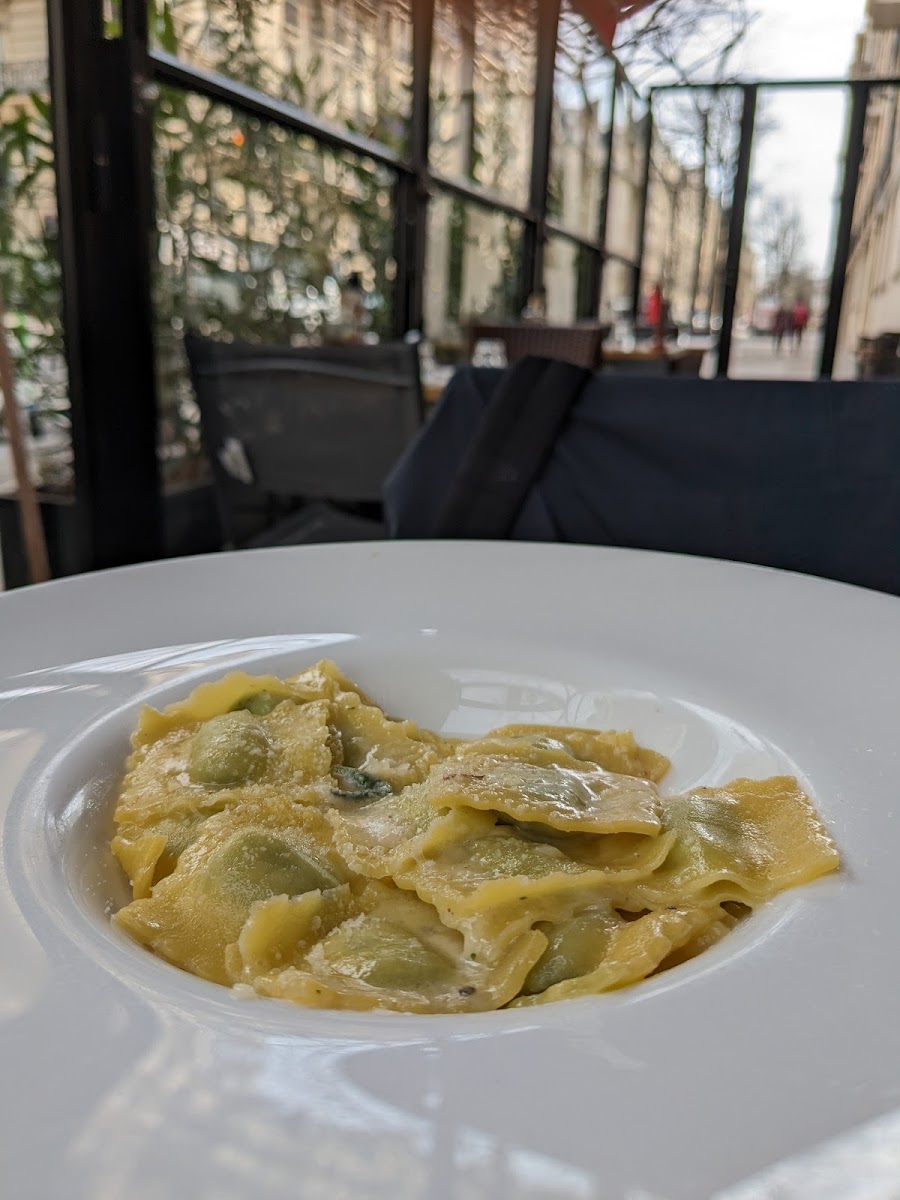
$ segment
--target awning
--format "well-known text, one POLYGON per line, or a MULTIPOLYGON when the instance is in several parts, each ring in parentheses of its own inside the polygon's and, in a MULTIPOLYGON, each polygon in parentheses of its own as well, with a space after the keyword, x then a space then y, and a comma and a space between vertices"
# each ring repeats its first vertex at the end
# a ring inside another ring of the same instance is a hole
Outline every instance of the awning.
POLYGON ((655 0, 575 0, 575 6, 590 23, 606 48, 611 51, 618 24, 650 5, 655 0))

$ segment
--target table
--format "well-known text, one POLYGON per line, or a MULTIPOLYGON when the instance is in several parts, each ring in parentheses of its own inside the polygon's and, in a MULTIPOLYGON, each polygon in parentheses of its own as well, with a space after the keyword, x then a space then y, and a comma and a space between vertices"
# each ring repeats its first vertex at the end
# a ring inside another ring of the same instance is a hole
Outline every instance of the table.
POLYGON ((703 358, 711 347, 707 346, 699 347, 650 348, 646 349, 640 348, 629 350, 614 346, 604 347, 602 353, 602 368, 623 368, 637 372, 644 367, 649 373, 672 374, 699 374, 703 358))

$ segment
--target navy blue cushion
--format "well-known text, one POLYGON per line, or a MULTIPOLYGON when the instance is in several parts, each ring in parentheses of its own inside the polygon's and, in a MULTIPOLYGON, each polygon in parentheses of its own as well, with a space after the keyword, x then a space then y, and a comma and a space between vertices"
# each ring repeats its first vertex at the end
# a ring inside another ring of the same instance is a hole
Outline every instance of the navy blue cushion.
MULTIPOLYGON (((514 539, 626 546, 703 555, 791 569, 900 594, 900 385, 891 382, 658 379, 597 374, 577 399, 548 459, 526 497, 509 535, 514 539)), ((454 531, 438 525, 442 507, 464 455, 504 374, 496 368, 464 368, 453 378, 433 416, 388 479, 385 495, 388 531, 394 537, 454 536, 454 531)))

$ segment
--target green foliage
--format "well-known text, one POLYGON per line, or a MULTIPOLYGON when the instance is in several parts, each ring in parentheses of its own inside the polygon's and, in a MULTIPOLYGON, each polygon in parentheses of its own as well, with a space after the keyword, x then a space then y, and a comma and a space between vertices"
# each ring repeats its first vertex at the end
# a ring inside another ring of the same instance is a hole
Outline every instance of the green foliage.
POLYGON ((55 183, 49 100, 43 93, 18 94, 9 89, 0 96, 0 242, 0 281, 8 314, 7 335, 12 335, 17 361, 18 399, 32 410, 36 425, 67 424, 64 414, 67 404, 61 313, 61 279, 57 249, 57 229, 55 217, 55 183))
MULTIPOLYGON (((198 450, 196 415, 180 343, 186 328, 228 339, 300 344, 319 340, 339 311, 339 285, 353 270, 360 273, 368 293, 374 331, 386 337, 391 331, 390 282, 394 233, 393 174, 359 157, 320 148, 314 142, 189 93, 165 88, 155 111, 154 163, 159 263, 154 284, 164 460, 171 474, 189 472, 198 450)), ((342 101, 334 78, 323 78, 321 55, 316 48, 305 57, 282 42, 277 63, 263 52, 273 8, 270 0, 208 0, 202 22, 190 18, 196 7, 187 0, 153 0, 153 27, 161 48, 177 47, 182 58, 204 62, 231 78, 324 116, 340 115, 342 101)), ((382 80, 376 90, 378 111, 342 121, 345 127, 403 149, 408 94, 394 95, 382 80)))
MULTIPOLYGON (((394 174, 361 157, 331 150, 196 95, 166 87, 153 112, 153 181, 155 206, 154 299, 160 409, 160 451, 169 480, 188 478, 202 467, 197 416, 182 348, 182 335, 189 329, 228 339, 298 344, 320 340, 339 313, 340 285, 352 271, 364 279, 374 332, 390 336, 395 223, 394 174)), ((404 153, 411 100, 411 68, 388 35, 392 6, 346 3, 322 11, 328 18, 312 37, 291 37, 279 26, 284 8, 270 0, 147 0, 152 44, 188 63, 196 63, 404 153)), ((0 132, 0 274, 23 349, 22 372, 36 374, 46 362, 62 363, 61 281, 56 241, 55 194, 50 106, 46 94, 13 98, 6 94, 0 132)), ((515 157, 521 89, 504 65, 488 83, 492 102, 477 112, 469 174, 491 190, 508 191, 522 170, 515 157)), ((476 233, 465 205, 453 203, 448 315, 459 318, 464 247, 495 264, 490 310, 511 312, 516 304, 520 222, 499 217, 491 231, 476 233)), ((65 373, 61 382, 41 387, 46 408, 65 408, 65 373)))
MULTIPOLYGON (((435 48, 436 55, 446 54, 452 62, 457 54, 473 56, 467 67, 454 65, 452 85, 448 87, 444 72, 437 71, 431 93, 431 162, 434 169, 450 176, 460 176, 496 195, 510 196, 523 202, 529 167, 522 130, 530 128, 534 108, 530 72, 533 62, 533 23, 512 23, 483 3, 478 7, 474 27, 464 15, 457 15, 453 38, 435 48), (471 75, 474 90, 469 96, 465 79, 471 75), (509 51, 508 56, 493 53, 499 44, 509 51)), ((445 328, 428 331, 431 336, 454 338, 460 323, 473 316, 508 317, 516 312, 520 303, 519 267, 521 252, 521 221, 498 216, 495 227, 486 234, 481 207, 455 197, 434 202, 432 209, 446 215, 447 250, 443 312, 445 328), (467 263, 478 260, 491 266, 490 274, 496 277, 472 313, 464 301, 467 263)))
MULTIPOLYGON (((332 151, 192 94, 165 88, 154 113, 154 185, 157 220, 154 290, 160 407, 160 453, 169 479, 189 478, 202 468, 197 418, 181 344, 182 333, 189 328, 230 339, 296 343, 320 340, 326 318, 339 315, 339 285, 351 271, 359 271, 369 294, 373 330, 384 336, 392 331, 390 281, 393 268, 393 175, 369 161, 332 151)), ((7 93, 0 100, 5 114, 0 129, 0 272, 15 334, 21 343, 20 377, 34 382, 46 408, 65 407, 65 381, 58 381, 63 345, 50 105, 46 95, 17 96, 7 93), (56 363, 54 387, 37 378, 47 363, 56 363)), ((278 59, 261 51, 275 10, 272 0, 207 0, 200 18, 194 0, 148 0, 149 29, 154 46, 320 115, 342 117, 337 78, 323 78, 321 53, 292 51, 282 40, 278 59)), ((344 126, 402 151, 406 141, 410 83, 374 63, 376 112, 359 105, 344 126)), ((376 44, 378 29, 358 29, 369 50, 376 44)))
POLYGON ((0 124, 0 262, 6 306, 11 313, 21 313, 30 316, 36 332, 30 348, 45 352, 61 350, 59 270, 56 254, 55 199, 49 100, 37 93, 25 97, 6 90, 0 97, 0 109, 7 114, 0 124))

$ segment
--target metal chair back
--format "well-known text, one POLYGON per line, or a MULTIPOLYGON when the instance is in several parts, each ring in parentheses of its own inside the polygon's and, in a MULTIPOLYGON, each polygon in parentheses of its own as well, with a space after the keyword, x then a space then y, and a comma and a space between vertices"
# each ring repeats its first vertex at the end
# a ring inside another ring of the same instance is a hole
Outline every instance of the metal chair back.
POLYGON ((253 524, 261 527, 309 502, 322 501, 340 505, 380 504, 383 480, 420 427, 423 413, 417 346, 399 343, 370 346, 279 347, 217 342, 189 334, 186 345, 196 397, 200 410, 203 441, 214 473, 225 535, 231 544, 245 544, 253 524))

